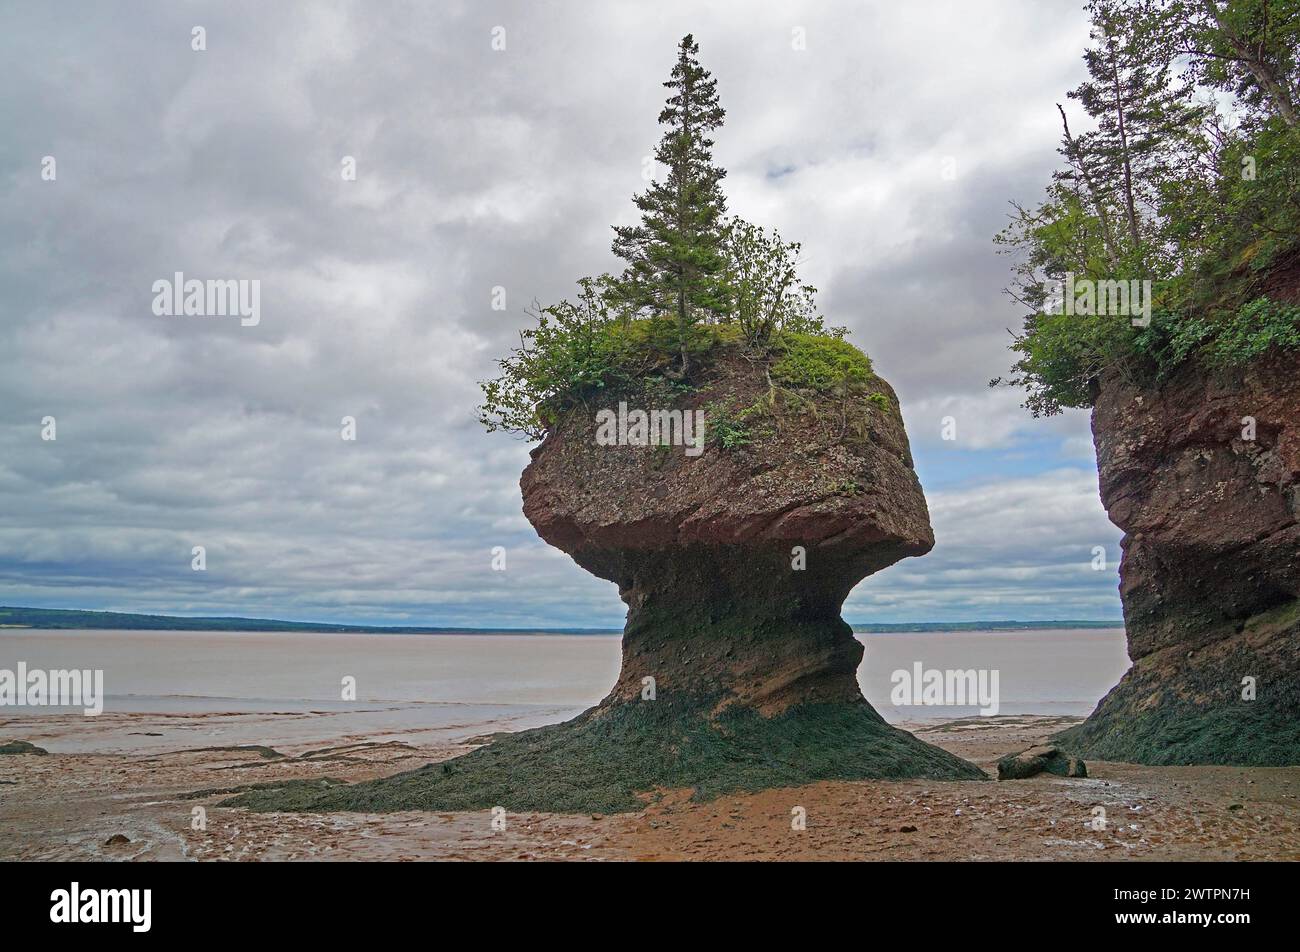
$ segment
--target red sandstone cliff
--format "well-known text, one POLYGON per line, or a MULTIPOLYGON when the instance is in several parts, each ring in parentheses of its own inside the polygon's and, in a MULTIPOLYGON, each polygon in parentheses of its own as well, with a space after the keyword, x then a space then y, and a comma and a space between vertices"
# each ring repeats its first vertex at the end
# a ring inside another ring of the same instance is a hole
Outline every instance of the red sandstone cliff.
POLYGON ((1090 756, 1150 763, 1300 764, 1300 480, 1300 359, 1283 355, 1260 361, 1237 373, 1214 373, 1189 365, 1161 386, 1137 386, 1114 374, 1103 381, 1092 419, 1102 499, 1112 521, 1124 530, 1121 589, 1132 668, 1086 722, 1063 737, 1090 756))

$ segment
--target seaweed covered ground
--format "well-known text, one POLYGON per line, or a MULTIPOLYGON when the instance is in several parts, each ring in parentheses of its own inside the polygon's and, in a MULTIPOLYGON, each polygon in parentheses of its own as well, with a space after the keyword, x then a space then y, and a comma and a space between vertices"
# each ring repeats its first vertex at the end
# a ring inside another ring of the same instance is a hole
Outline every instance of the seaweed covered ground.
POLYGON ((464 756, 383 779, 343 786, 295 783, 246 791, 221 803, 261 811, 315 811, 486 810, 499 806, 511 811, 606 813, 638 811, 656 790, 693 788, 695 800, 709 800, 722 794, 801 785, 821 780, 920 778, 954 780, 986 778, 979 768, 886 723, 865 701, 859 704, 804 705, 768 719, 747 708, 728 710, 710 719, 708 703, 694 698, 614 705, 590 710, 573 721, 504 736, 464 756))

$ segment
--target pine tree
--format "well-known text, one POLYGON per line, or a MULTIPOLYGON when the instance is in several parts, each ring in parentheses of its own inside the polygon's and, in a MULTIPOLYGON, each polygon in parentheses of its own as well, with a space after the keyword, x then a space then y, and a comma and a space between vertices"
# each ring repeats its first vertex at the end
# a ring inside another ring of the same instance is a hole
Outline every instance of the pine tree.
POLYGON ((1067 157, 1082 175, 1086 168, 1093 202, 1113 202, 1119 211, 1127 259, 1140 269, 1151 266, 1150 229, 1146 223, 1156 214, 1161 186, 1177 178, 1207 110, 1193 101, 1189 87, 1172 76, 1174 52, 1153 27, 1156 0, 1091 0, 1088 7, 1094 24, 1093 44, 1083 56, 1091 78, 1069 93, 1097 123, 1096 130, 1067 140, 1067 157))
POLYGON ((667 128, 654 156, 668 171, 664 182, 654 181, 646 192, 633 198, 642 215, 640 225, 616 227, 613 251, 628 263, 619 285, 620 293, 631 308, 675 315, 683 375, 689 370, 688 347, 692 328, 698 321, 725 313, 727 296, 722 282, 726 261, 722 246, 721 220, 726 208, 720 184, 726 172, 712 163, 713 140, 707 135, 722 124, 725 114, 717 99, 716 80, 697 62, 698 46, 689 33, 679 44, 678 59, 665 86, 672 91, 657 121, 667 128))

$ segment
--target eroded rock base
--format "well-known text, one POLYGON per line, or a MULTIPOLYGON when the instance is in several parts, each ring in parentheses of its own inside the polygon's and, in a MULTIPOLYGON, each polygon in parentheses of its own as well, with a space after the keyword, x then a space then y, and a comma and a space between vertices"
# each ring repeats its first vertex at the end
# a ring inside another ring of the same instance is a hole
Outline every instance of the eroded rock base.
POLYGON ((719 699, 684 697, 602 705, 564 723, 505 736, 465 756, 375 781, 331 788, 300 784, 249 791, 222 803, 262 811, 318 812, 322 811, 483 810, 608 813, 640 810, 654 790, 693 788, 698 801, 728 793, 797 786, 821 780, 892 779, 987 779, 983 771, 958 757, 889 725, 866 702, 804 705, 767 719, 752 709, 731 707, 711 717, 719 699))
POLYGON ((886 723, 861 695, 855 675, 864 649, 838 611, 846 592, 865 571, 819 551, 809 571, 790 571, 788 555, 770 549, 695 546, 669 553, 589 554, 585 560, 618 581, 629 610, 620 677, 606 700, 569 722, 502 736, 468 755, 378 781, 327 789, 301 785, 245 792, 227 803, 262 810, 329 811, 488 810, 603 813, 640 810, 654 791, 692 789, 697 799, 828 780, 883 779, 985 779, 981 769, 886 723))
POLYGON ((1062 748, 1089 758, 1154 765, 1212 764, 1262 766, 1300 766, 1300 602, 1254 617, 1225 638, 1193 650, 1177 645, 1141 657, 1086 721, 1054 738, 1062 748), (1242 696, 1249 693, 1247 679, 1253 679, 1254 700, 1242 696))

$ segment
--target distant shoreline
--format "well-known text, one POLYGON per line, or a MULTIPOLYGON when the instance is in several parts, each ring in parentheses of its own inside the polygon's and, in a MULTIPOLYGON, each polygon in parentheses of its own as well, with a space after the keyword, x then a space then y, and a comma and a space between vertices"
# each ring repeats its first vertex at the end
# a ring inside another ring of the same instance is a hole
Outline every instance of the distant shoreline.
POLYGON ((1012 620, 878 624, 851 624, 855 633, 887 633, 1036 630, 1109 629, 1124 628, 1123 619, 1097 621, 1083 620, 1060 620, 1026 621, 1012 620))
MULTIPOLYGON (((39 629, 48 630, 91 629, 200 631, 295 632, 401 634, 501 634, 615 635, 623 633, 621 628, 536 627, 520 628, 493 627, 379 626, 336 624, 222 616, 192 617, 94 611, 0 607, 0 629, 39 629)), ((1123 627, 1123 620, 1058 620, 1026 621, 1012 620, 875 624, 853 624, 854 633, 883 633, 1073 629, 1110 629, 1123 627)))
POLYGON ((273 619, 220 616, 193 617, 79 610, 45 609, 0 606, 0 628, 57 630, 83 629, 203 631, 358 633, 393 634, 477 634, 490 633, 595 634, 620 634, 622 629, 590 628, 482 628, 458 626, 379 626, 289 621, 273 619))

